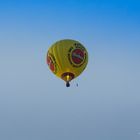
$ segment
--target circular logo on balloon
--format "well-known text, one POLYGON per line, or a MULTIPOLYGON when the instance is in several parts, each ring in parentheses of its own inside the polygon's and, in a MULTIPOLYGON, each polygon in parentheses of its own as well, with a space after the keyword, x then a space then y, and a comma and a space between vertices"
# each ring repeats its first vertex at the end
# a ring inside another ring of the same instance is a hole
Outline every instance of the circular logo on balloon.
POLYGON ((70 48, 68 55, 70 63, 75 67, 79 67, 85 62, 86 58, 86 53, 85 48, 80 45, 82 44, 75 44, 74 46, 70 48))
POLYGON ((52 54, 48 53, 47 56, 47 63, 49 67, 53 73, 56 73, 56 62, 54 56, 52 54))
POLYGON ((72 61, 76 64, 81 64, 83 62, 84 58, 84 51, 80 49, 74 49, 72 52, 72 61))

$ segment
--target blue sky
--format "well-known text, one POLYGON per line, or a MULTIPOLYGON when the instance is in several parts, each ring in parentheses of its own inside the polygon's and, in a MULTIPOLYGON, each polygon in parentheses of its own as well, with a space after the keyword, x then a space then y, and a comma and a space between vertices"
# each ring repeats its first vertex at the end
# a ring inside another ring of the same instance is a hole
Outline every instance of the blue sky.
POLYGON ((140 25, 140 2, 137 0, 101 0, 97 1, 87 0, 47 0, 20 0, 22 1, 15 0, 11 1, 5 0, 1 0, 0 3, 0 139, 5 140, 47 140, 94 140, 140 140, 140 90, 139 86, 140 80, 140 25), (89 53, 89 62, 87 67, 80 77, 71 82, 71 88, 66 88, 64 82, 54 76, 47 67, 45 60, 46 53, 51 44, 56 41, 64 38, 68 38, 77 40, 84 44, 89 53), (75 87, 77 82, 80 87, 75 87))

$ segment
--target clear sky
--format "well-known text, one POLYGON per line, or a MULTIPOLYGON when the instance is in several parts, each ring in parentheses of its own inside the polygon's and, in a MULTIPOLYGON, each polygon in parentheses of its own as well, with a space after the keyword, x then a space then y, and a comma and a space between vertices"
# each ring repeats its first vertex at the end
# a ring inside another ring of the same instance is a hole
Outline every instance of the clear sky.
POLYGON ((140 1, 136 0, 47 0, 0 0, 0 139, 3 140, 140 140, 140 48, 140 1), (53 75, 48 68, 45 61, 46 53, 51 44, 58 40, 67 38, 74 39, 81 42, 87 49, 89 53, 89 63, 82 75, 73 81, 70 88, 66 88, 64 82, 53 75), (78 82, 79 87, 75 86, 78 82))

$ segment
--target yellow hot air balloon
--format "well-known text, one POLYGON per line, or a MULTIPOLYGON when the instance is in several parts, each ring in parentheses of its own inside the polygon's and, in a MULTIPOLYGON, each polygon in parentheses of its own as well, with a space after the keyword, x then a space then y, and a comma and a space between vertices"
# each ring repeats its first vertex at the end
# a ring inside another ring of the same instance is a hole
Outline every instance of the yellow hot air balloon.
POLYGON ((64 39, 66 40, 62 40, 58 41, 51 46, 48 51, 47 54, 46 60, 49 67, 52 72, 57 76, 62 79, 66 82, 66 86, 68 87, 70 86, 69 82, 81 74, 86 67, 88 62, 88 55, 87 51, 83 45, 79 42, 74 40, 68 39, 64 39))

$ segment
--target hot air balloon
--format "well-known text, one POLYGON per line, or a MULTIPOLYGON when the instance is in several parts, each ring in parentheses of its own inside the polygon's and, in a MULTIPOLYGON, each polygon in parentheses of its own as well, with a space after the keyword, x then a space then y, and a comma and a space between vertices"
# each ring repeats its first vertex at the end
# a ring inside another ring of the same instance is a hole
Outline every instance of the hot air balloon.
POLYGON ((79 42, 75 40, 67 39, 62 40, 58 41, 52 45, 49 49, 47 53, 46 60, 46 61, 48 65, 50 70, 57 76, 66 82, 66 86, 69 87, 70 85, 70 81, 77 77, 83 72, 87 65, 88 61, 88 53, 84 46, 79 42))

